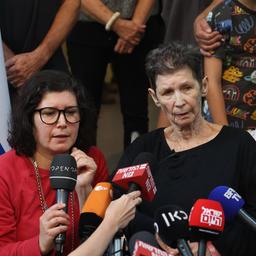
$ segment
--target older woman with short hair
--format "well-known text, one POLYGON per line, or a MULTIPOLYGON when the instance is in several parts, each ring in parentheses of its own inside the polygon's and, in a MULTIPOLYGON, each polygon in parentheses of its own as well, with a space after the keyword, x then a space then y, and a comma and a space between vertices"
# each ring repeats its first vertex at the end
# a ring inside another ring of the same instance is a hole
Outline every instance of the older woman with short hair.
MULTIPOLYGON (((156 198, 150 203, 144 201, 140 207, 140 214, 129 227, 131 234, 139 229, 154 232, 153 226, 143 225, 143 221, 147 224, 154 215, 155 210, 164 205, 178 205, 189 213, 191 208, 198 198, 207 198, 211 190, 220 185, 226 185, 236 190, 246 201, 246 208, 252 215, 256 217, 256 143, 247 132, 229 127, 207 122, 202 115, 202 99, 207 93, 207 77, 202 78, 201 65, 201 56, 196 49, 175 43, 162 46, 150 52, 146 60, 146 69, 151 85, 149 92, 156 105, 165 113, 169 123, 168 127, 155 130, 140 137, 129 146, 120 160, 118 168, 131 166, 133 161, 140 152, 150 152, 157 158, 158 168, 152 172, 157 188, 156 198)), ((237 220, 226 227, 224 233, 214 244, 222 255, 256 255, 256 251, 254 239, 255 235, 247 226, 237 220)), ((177 250, 171 250, 172 254, 178 254, 177 250)))

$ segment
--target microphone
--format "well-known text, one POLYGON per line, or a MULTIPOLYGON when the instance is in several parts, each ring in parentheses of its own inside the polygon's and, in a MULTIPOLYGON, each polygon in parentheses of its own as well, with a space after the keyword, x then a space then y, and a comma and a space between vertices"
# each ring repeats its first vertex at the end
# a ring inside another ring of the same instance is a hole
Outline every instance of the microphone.
MULTIPOLYGON (((153 154, 146 152, 142 152, 135 158, 133 162, 133 166, 124 168, 118 170, 113 178, 113 182, 128 191, 128 193, 136 190, 140 190, 142 198, 149 201, 152 201, 155 195, 156 189, 154 181, 152 175, 151 170, 155 165, 156 162, 153 154)), ((116 252, 120 251, 121 249, 119 236, 117 235, 114 239, 115 245, 112 253, 116 255, 116 252)))
POLYGON ((157 190, 152 175, 151 170, 155 166, 155 162, 154 156, 150 153, 146 152, 142 152, 137 156, 133 162, 133 166, 123 168, 118 170, 112 180, 115 183, 126 190, 128 190, 128 193, 136 190, 140 190, 142 198, 148 201, 152 201, 155 195, 157 190))
MULTIPOLYGON (((57 154, 53 159, 50 168, 50 184, 52 188, 56 190, 56 203, 63 203, 66 205, 63 209, 67 214, 68 208, 68 203, 69 193, 73 191, 75 187, 76 183, 77 175, 77 168, 76 161, 74 157, 68 154, 57 154)), ((55 241, 55 246, 57 253, 63 253, 63 247, 66 237, 66 233, 61 233, 56 236, 55 241)))
POLYGON ((218 186, 210 192, 210 194, 208 198, 220 202, 223 208, 227 222, 230 222, 237 216, 248 225, 255 231, 256 231, 256 219, 248 214, 242 207, 244 206, 245 202, 241 196, 233 189, 229 187, 225 186, 218 186))
POLYGON ((142 242, 144 242, 151 245, 151 246, 158 247, 160 247, 159 246, 156 240, 154 235, 151 233, 147 231, 139 231, 132 235, 129 241, 129 251, 131 255, 133 251, 134 251, 136 242, 138 240, 142 242))
POLYGON ((153 234, 149 232, 145 231, 141 231, 136 233, 130 238, 129 243, 129 251, 132 256, 168 256, 169 254, 164 251, 161 250, 153 234))
POLYGON ((186 240, 189 238, 188 221, 188 216, 186 212, 182 210, 179 206, 171 205, 167 205, 158 209, 155 214, 155 223, 154 223, 156 231, 163 242, 172 247, 177 247, 179 251, 182 256, 193 256, 190 248, 186 240))
POLYGON ((194 237, 199 240, 198 256, 205 256, 206 252, 206 240, 212 240, 218 236, 223 232, 224 228, 225 221, 223 208, 219 202, 207 199, 198 199, 193 206, 190 213, 189 218, 189 225, 190 229, 193 233, 194 237))
POLYGON ((94 188, 89 195, 86 201, 85 202, 80 215, 79 226, 79 235, 82 242, 86 240, 96 229, 100 224, 104 218, 105 212, 112 199, 112 186, 110 183, 106 182, 99 182, 94 188))

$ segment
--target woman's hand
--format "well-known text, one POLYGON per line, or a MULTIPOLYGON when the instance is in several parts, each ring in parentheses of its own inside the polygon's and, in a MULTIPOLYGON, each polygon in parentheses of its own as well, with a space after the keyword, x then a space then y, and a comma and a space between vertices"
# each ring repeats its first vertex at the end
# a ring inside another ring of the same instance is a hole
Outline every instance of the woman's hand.
POLYGON ((88 186, 90 186, 93 180, 94 176, 96 172, 97 166, 95 162, 92 158, 87 155, 82 151, 74 147, 71 154, 75 159, 77 164, 77 182, 76 187, 85 188, 88 186))
POLYGON ((178 249, 175 249, 169 246, 165 243, 162 240, 159 236, 157 232, 155 235, 155 237, 157 242, 161 248, 169 254, 172 255, 179 255, 179 253, 178 249))
MULTIPOLYGON (((206 252, 205 256, 221 256, 220 254, 210 240, 209 242, 208 240, 206 247, 206 252)), ((197 242, 188 242, 189 245, 193 254, 193 255, 197 256, 198 254, 198 249, 199 243, 197 242)))
POLYGON ((194 25, 194 35, 196 40, 199 45, 201 53, 205 56, 207 57, 211 56, 211 52, 217 48, 221 44, 222 36, 219 32, 215 31, 213 31, 205 19, 206 18, 199 18, 199 17, 195 20, 194 25))
POLYGON ((82 209, 84 203, 89 193, 91 192, 92 188, 91 184, 93 180, 94 176, 96 172, 97 166, 94 160, 82 151, 74 147, 72 150, 71 155, 75 158, 77 165, 77 181, 76 186, 75 188, 78 196, 80 209, 82 209))
MULTIPOLYGON (((179 249, 175 249, 169 246, 165 243, 162 240, 157 233, 156 233, 155 237, 160 247, 165 251, 171 255, 179 256, 180 254, 178 250, 179 249)), ((221 256, 217 250, 211 242, 209 242, 211 241, 207 242, 206 255, 207 256, 221 256)), ((189 242, 188 240, 188 244, 190 248, 193 255, 196 256, 198 255, 198 242, 189 242)))
POLYGON ((58 203, 60 204, 55 204, 46 210, 40 218, 39 220, 40 224, 39 243, 40 250, 42 255, 46 255, 47 254, 53 249, 54 245, 54 238, 59 234, 67 231, 69 223, 70 223, 70 219, 69 215, 62 210, 65 206, 64 204, 58 203))
POLYGON ((123 195, 118 199, 115 200, 111 202, 107 209, 105 214, 104 221, 105 221, 111 224, 109 225, 117 230, 116 231, 123 228, 127 226, 130 221, 135 217, 136 207, 136 206, 142 202, 141 196, 140 198, 141 192, 139 191, 135 191, 128 194, 123 195))

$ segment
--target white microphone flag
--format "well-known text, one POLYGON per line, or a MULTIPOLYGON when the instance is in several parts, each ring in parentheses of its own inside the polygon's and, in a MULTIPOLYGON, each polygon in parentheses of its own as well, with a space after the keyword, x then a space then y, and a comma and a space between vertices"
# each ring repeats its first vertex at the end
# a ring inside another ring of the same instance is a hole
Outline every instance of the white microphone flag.
POLYGON ((4 61, 3 51, 1 33, 0 34, 0 121, 0 154, 2 154, 10 149, 10 146, 7 141, 8 129, 8 121, 11 109, 10 102, 10 98, 9 94, 5 68, 4 61))

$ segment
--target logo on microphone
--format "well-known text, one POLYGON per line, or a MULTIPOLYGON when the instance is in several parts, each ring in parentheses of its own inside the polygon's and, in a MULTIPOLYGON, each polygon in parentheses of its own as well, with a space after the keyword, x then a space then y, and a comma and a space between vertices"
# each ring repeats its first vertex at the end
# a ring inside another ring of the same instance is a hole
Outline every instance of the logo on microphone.
POLYGON ((97 186, 93 189, 96 191, 104 191, 108 190, 108 188, 100 185, 97 186))
POLYGON ((188 219, 188 215, 182 210, 177 210, 172 213, 173 212, 169 212, 166 214, 167 213, 162 213, 161 215, 167 227, 170 227, 172 222, 184 220, 187 220, 188 219))
POLYGON ((228 190, 224 193, 224 197, 226 197, 228 199, 233 199, 238 202, 240 201, 242 197, 233 189, 232 188, 228 188, 228 190))
POLYGON ((203 210, 200 217, 200 222, 203 223, 204 223, 210 226, 212 225, 221 227, 222 225, 223 218, 222 217, 222 212, 217 210, 204 207, 202 207, 202 211, 203 210))
POLYGON ((76 173, 76 168, 72 166, 68 166, 59 165, 55 166, 51 166, 50 168, 51 173, 52 172, 56 171, 57 172, 67 172, 76 173))

